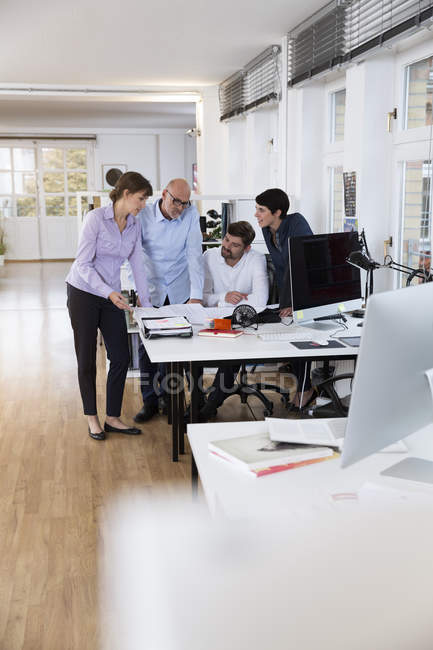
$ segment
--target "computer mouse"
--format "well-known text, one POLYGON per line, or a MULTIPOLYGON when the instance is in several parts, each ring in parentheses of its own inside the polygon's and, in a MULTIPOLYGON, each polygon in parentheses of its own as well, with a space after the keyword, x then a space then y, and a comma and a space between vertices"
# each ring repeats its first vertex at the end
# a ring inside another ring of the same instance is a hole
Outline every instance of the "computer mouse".
POLYGON ((329 342, 329 341, 325 339, 314 339, 313 338, 312 343, 321 346, 327 346, 329 342))

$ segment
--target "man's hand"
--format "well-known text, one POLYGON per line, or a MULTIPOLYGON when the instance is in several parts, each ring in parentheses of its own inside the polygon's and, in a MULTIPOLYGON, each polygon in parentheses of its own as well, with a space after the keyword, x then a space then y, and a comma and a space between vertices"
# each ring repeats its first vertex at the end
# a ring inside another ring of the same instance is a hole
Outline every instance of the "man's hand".
POLYGON ((248 294, 241 293, 236 291, 230 291, 232 292, 228 292, 225 296, 225 301, 231 304, 237 305, 240 301, 248 298, 248 294))
POLYGON ((203 301, 199 299, 189 299, 187 303, 188 304, 203 304, 203 301))
POLYGON ((289 308, 280 309, 279 314, 281 318, 292 316, 293 312, 291 307, 287 307, 289 308))
POLYGON ((120 309, 127 310, 131 312, 132 312, 132 309, 125 300, 121 293, 114 291, 109 294, 108 298, 112 301, 114 305, 120 309))

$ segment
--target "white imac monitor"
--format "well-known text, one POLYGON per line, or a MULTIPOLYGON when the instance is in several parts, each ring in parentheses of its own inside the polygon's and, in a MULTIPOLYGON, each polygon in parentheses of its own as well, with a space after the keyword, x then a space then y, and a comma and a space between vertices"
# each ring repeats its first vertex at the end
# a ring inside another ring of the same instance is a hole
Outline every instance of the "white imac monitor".
POLYGON ((433 399, 429 381, 426 372, 433 368, 433 283, 425 284, 373 295, 368 300, 360 347, 353 384, 342 457, 342 467, 348 466, 415 432, 433 421, 433 399))
POLYGON ((359 269, 349 264, 347 260, 350 253, 361 248, 357 231, 348 232, 294 237, 289 239, 289 265, 290 273, 287 274, 283 291, 283 300, 287 300, 286 296, 290 294, 294 322, 301 323, 319 317, 330 316, 362 307, 360 273, 359 269))

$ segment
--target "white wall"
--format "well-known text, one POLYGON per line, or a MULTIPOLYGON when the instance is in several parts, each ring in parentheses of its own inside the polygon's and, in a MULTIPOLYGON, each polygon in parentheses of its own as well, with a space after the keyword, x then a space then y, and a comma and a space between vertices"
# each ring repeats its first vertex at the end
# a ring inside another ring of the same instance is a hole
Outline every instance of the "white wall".
POLYGON ((198 170, 201 193, 240 194, 254 196, 268 187, 278 185, 279 172, 278 151, 278 105, 265 105, 247 114, 223 123, 219 121, 218 87, 202 89, 203 101, 197 105, 197 123, 202 132, 197 144, 198 148, 198 170))
POLYGON ((186 177, 190 182, 194 150, 190 143, 191 138, 186 135, 184 129, 166 129, 159 132, 127 131, 111 133, 104 132, 97 135, 97 142, 95 152, 95 174, 96 182, 100 184, 102 164, 126 163, 129 170, 138 171, 150 180, 155 190, 161 190, 172 177, 186 177))
MULTIPOLYGON (((128 169, 143 174, 152 184, 155 189, 159 188, 160 167, 165 163, 166 151, 159 161, 158 136, 154 134, 130 133, 120 133, 106 134, 102 133, 97 135, 95 150, 95 175, 96 189, 102 189, 102 164, 126 164, 128 169)), ((174 137, 175 156, 178 155, 179 144, 178 139, 181 135, 174 137)), ((181 167, 183 170, 183 159, 181 167)))

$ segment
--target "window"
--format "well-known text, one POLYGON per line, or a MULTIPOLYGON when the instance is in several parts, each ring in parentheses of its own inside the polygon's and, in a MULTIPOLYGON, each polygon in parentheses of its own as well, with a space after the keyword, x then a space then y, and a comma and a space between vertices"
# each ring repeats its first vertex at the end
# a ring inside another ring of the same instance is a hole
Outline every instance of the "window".
POLYGON ((0 218, 9 217, 33 217, 37 215, 36 155, 35 147, 1 147, 0 149, 0 218))
POLYGON ((415 268, 422 266, 426 259, 430 260, 431 250, 431 222, 430 218, 431 202, 432 161, 428 160, 420 161, 406 161, 404 168, 403 199, 402 242, 401 259, 403 264, 415 268))
POLYGON ((331 94, 331 112, 330 139, 331 143, 342 141, 344 140, 344 129, 345 111, 346 89, 341 90, 331 94))
POLYGON ((42 166, 42 179, 45 201, 46 216, 61 216, 66 215, 73 216, 77 214, 77 202, 75 194, 78 191, 87 191, 87 150, 83 148, 50 147, 41 148, 42 166))
POLYGON ((433 78, 433 55, 406 67, 406 96, 405 107, 406 105, 405 126, 406 129, 432 125, 433 78))
POLYGON ((343 191, 343 167, 334 167, 330 169, 330 207, 329 211, 330 217, 330 228, 331 232, 342 232, 344 228, 343 191))
MULTIPOLYGON (((27 217, 39 217, 38 207, 44 201, 46 216, 77 216, 77 206, 76 191, 87 191, 87 149, 79 147, 54 147, 31 145, 10 147, 1 145, 0 150, 0 218, 27 217), (41 183, 38 194, 37 174, 39 170, 41 183)), ((83 207, 87 205, 87 200, 83 199, 83 207)))

